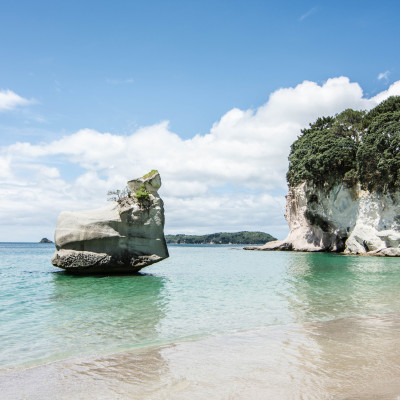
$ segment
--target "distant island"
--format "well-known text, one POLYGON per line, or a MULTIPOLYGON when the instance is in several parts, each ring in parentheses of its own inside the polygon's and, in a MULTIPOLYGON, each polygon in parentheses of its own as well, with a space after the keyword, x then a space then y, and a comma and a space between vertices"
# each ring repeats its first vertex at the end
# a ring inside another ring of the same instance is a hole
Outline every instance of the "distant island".
POLYGON ((54 242, 46 238, 42 238, 39 243, 52 243, 54 242))
POLYGON ((267 233, 261 232, 255 232, 241 231, 243 232, 229 233, 224 232, 222 233, 217 233, 202 235, 189 235, 183 234, 169 235, 165 235, 165 237, 167 244, 261 244, 275 240, 277 239, 267 233))

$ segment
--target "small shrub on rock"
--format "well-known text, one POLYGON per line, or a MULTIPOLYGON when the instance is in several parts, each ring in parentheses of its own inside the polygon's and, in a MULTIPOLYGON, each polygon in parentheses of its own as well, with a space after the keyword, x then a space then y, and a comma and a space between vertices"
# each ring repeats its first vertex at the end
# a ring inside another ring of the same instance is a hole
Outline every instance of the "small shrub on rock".
POLYGON ((134 197, 141 203, 145 203, 149 201, 150 199, 149 194, 150 196, 150 192, 146 190, 145 186, 143 183, 138 190, 135 193, 134 197))

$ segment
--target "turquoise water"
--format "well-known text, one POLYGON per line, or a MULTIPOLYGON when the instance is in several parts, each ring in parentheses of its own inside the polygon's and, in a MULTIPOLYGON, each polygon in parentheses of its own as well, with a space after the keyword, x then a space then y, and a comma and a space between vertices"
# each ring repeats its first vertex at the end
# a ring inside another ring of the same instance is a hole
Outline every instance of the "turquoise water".
POLYGON ((54 249, 52 244, 0 243, 0 344, 0 367, 28 366, 75 356, 102 354, 154 344, 175 343, 190 338, 248 330, 268 326, 334 320, 338 318, 400 312, 400 263, 398 259, 342 256, 333 254, 278 252, 254 252, 235 249, 230 246, 170 246, 170 258, 145 269, 143 274, 138 276, 92 277, 76 277, 68 275, 51 266, 50 259, 54 249))

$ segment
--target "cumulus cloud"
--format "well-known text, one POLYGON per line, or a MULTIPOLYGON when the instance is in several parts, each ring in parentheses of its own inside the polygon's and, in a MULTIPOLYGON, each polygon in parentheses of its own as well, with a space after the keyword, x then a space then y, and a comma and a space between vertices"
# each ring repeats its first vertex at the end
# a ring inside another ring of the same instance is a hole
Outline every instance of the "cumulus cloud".
POLYGON ((288 231, 283 217, 286 188, 285 176, 290 146, 304 127, 321 115, 332 115, 350 107, 354 109, 370 109, 389 96, 400 93, 400 81, 393 84, 385 91, 372 98, 365 98, 360 86, 345 77, 331 78, 321 85, 308 80, 292 88, 282 88, 272 93, 266 103, 254 110, 231 109, 212 126, 209 133, 185 140, 171 130, 167 122, 141 128, 127 136, 105 133, 84 129, 49 143, 38 144, 18 143, 0 149, 0 165, 5 165, 0 181, 1 192, 0 223, 22 225, 45 223, 54 228, 56 216, 62 209, 90 208, 104 205, 107 190, 122 187, 127 180, 140 176, 152 169, 158 169, 164 181, 160 193, 166 203, 166 232, 204 232, 261 229, 282 238, 288 231), (79 170, 77 176, 69 176, 68 171, 71 167, 79 170))
POLYGON ((378 104, 386 99, 391 96, 396 96, 400 95, 400 81, 396 81, 386 90, 379 93, 370 100, 374 104, 378 104))
POLYGON ((10 90, 0 90, 0 112, 5 111, 9 111, 15 109, 16 107, 28 105, 32 102, 20 96, 14 92, 10 90))

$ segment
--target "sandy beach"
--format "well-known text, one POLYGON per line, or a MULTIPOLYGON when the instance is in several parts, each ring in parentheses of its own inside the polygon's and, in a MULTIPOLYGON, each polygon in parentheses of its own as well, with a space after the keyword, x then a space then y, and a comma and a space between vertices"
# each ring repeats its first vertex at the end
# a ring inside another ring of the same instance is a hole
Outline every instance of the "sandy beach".
POLYGON ((400 393, 400 313, 338 319, 333 321, 269 327, 256 330, 222 335, 104 356, 81 359, 75 358, 26 369, 3 371, 0 376, 2 398, 11 400, 27 399, 31 400, 56 399, 261 399, 397 399, 400 393))

